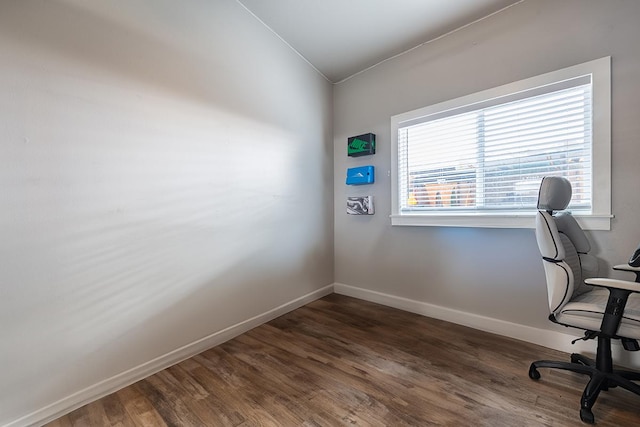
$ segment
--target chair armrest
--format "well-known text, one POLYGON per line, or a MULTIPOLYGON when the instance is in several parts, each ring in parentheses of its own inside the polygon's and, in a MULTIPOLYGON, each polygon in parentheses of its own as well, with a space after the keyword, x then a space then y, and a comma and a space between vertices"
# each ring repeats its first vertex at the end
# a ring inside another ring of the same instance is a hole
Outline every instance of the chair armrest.
POLYGON ((640 293, 640 283, 634 282, 615 279, 605 278, 590 278, 585 280, 585 284, 596 286, 608 288, 612 288, 626 290, 640 293))
POLYGON ((622 264, 620 265, 616 265, 612 267, 615 270, 625 271, 634 272, 640 272, 640 267, 635 267, 631 266, 628 264, 622 264))
POLYGON ((616 336, 617 331, 621 322, 628 298, 632 292, 640 293, 640 283, 608 278, 590 278, 585 280, 585 284, 606 288, 609 293, 607 304, 603 316, 600 331, 606 336, 612 337, 616 336))
POLYGON ((617 265, 613 267, 614 270, 621 271, 631 272, 635 273, 636 277, 635 282, 640 283, 640 267, 634 267, 628 264, 623 264, 621 265, 617 265))

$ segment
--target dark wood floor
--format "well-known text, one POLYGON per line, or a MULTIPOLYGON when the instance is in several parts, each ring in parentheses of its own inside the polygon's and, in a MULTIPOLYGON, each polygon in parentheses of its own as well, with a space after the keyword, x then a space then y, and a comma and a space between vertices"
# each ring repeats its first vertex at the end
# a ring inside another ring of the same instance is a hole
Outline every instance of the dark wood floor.
MULTIPOLYGON (((527 376, 529 363, 535 359, 567 359, 568 355, 541 347, 334 294, 314 302, 205 352, 73 412, 53 422, 49 426, 322 426, 347 425, 374 426, 579 426, 579 400, 587 377, 562 371, 541 370, 542 378, 538 383, 527 376)), ((602 393, 593 410, 598 426, 640 426, 640 397, 619 388, 602 393)))

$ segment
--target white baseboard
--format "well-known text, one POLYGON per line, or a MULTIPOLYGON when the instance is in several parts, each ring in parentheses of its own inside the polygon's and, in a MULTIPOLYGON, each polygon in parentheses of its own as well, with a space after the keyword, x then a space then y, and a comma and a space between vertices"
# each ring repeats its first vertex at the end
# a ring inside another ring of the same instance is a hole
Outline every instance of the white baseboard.
POLYGON ((18 427, 42 425, 60 417, 84 405, 107 395, 213 347, 223 343, 241 334, 302 306, 332 293, 334 285, 328 285, 259 315, 193 342, 166 354, 79 391, 58 401, 24 416, 11 422, 3 427, 18 427))
MULTIPOLYGON (((595 348, 593 342, 581 341, 571 345, 576 336, 559 332, 517 324, 392 295, 338 283, 333 283, 266 312, 203 338, 68 396, 11 422, 3 427, 21 427, 42 425, 66 414, 88 403, 96 400, 213 347, 223 343, 241 334, 291 311, 334 292, 342 295, 349 296, 414 313, 536 344, 568 353, 579 352, 592 354, 595 348)), ((640 356, 623 350, 621 346, 614 344, 613 354, 616 364, 640 370, 640 356)))
MULTIPOLYGON (((366 289, 334 282, 334 293, 349 296, 429 317, 520 340, 568 353, 584 353, 593 356, 595 349, 594 341, 578 341, 573 346, 570 342, 582 334, 577 330, 575 335, 527 326, 465 312, 366 289)), ((634 369, 640 369, 640 355, 626 351, 615 341, 612 346, 612 353, 616 364, 634 369)))

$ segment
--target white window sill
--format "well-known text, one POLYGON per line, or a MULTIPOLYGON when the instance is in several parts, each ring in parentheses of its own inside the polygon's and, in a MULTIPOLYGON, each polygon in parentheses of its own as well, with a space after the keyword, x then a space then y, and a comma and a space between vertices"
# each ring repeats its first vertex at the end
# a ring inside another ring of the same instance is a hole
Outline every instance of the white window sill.
MULTIPOLYGON (((494 214, 458 214, 454 215, 448 214, 418 214, 390 215, 392 226, 428 226, 451 227, 498 228, 535 228, 535 213, 520 214, 510 214, 506 213, 494 214)), ((577 215, 576 213, 575 217, 580 226, 585 230, 610 230, 610 221, 613 215, 577 215)))

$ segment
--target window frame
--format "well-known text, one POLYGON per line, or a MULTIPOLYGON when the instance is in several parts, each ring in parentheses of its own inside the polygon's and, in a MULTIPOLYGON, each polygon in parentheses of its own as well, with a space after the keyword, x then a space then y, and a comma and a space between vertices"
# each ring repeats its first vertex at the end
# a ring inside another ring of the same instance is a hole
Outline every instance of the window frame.
POLYGON ((392 205, 391 224, 395 226, 442 226, 465 227, 514 228, 534 228, 535 211, 525 212, 491 212, 487 211, 475 212, 439 212, 402 213, 400 199, 398 136, 398 130, 403 124, 446 111, 461 108, 485 101, 583 76, 591 75, 592 90, 592 211, 588 214, 577 212, 575 216, 582 227, 589 230, 610 230, 611 210, 611 56, 598 59, 475 93, 396 115, 391 117, 391 187, 392 205))

